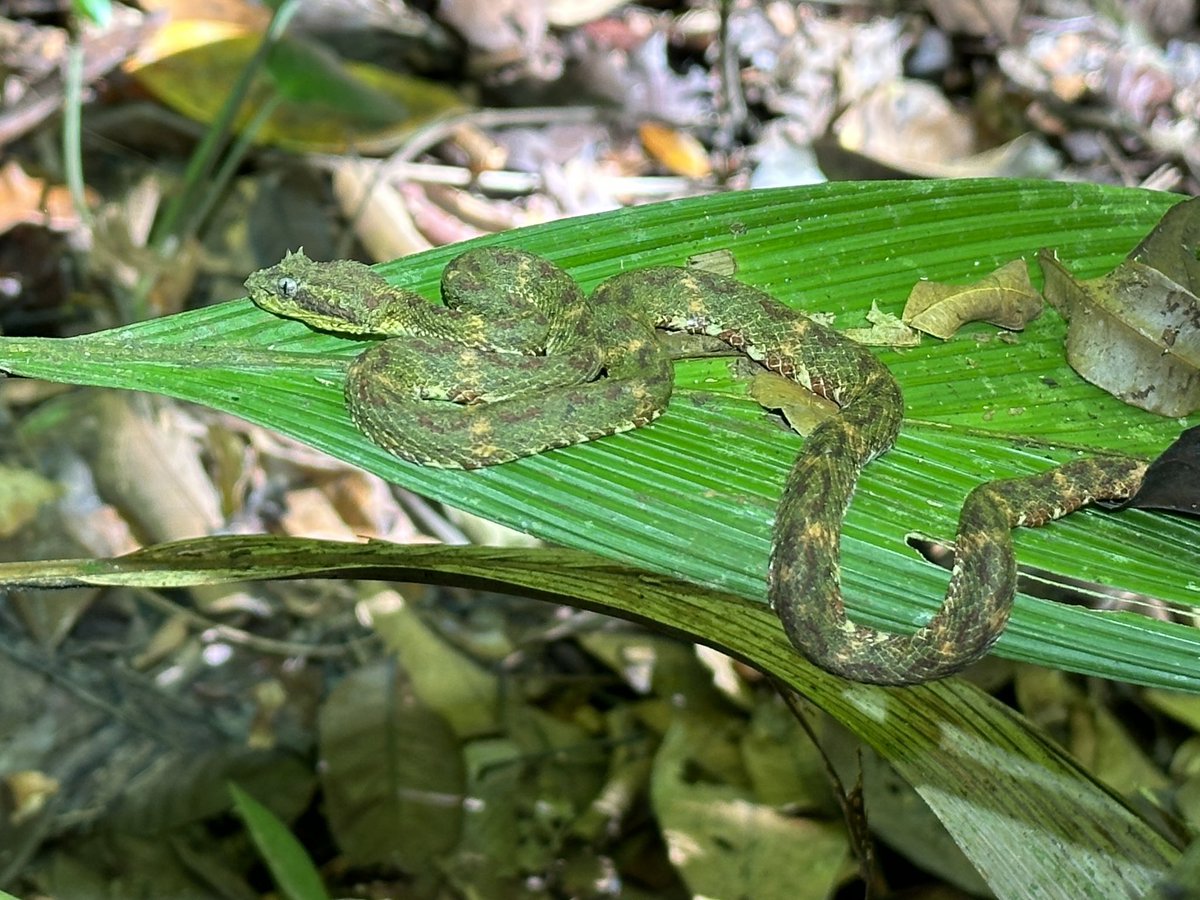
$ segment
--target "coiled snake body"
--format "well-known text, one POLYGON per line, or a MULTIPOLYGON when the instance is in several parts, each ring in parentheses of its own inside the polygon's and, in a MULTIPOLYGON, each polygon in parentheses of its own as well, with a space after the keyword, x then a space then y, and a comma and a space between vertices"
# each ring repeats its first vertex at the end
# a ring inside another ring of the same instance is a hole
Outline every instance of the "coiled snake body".
POLYGON ((402 458, 424 465, 475 469, 645 425, 665 410, 672 390, 673 366, 653 331, 657 328, 711 335, 841 407, 810 434, 788 477, 776 515, 768 580, 769 599, 793 644, 815 665, 849 679, 882 684, 911 684, 944 677, 983 657, 1006 626, 1016 588, 1016 567, 1010 531, 1014 526, 1038 526, 1098 499, 1126 498, 1137 489, 1146 466, 1140 461, 1108 457, 1077 460, 1032 477, 984 483, 969 493, 960 515, 953 571, 944 604, 927 624, 908 636, 856 625, 846 617, 839 584, 840 527, 862 468, 894 444, 905 409, 898 382, 869 351, 758 290, 725 276, 676 267, 645 267, 609 278, 586 299, 573 279, 548 260, 516 249, 490 248, 463 252, 442 273, 443 308, 391 285, 367 267, 353 262, 314 263, 298 252, 248 278, 246 285, 253 302, 270 312, 344 334, 386 337, 353 360, 344 394, 353 420, 372 441, 402 458))

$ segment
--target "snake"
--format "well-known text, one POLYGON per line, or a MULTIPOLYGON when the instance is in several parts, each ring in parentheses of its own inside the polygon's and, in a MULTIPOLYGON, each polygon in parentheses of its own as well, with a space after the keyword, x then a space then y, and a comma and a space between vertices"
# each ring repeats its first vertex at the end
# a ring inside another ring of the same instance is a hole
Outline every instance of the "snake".
POLYGON ((886 685, 916 685, 958 672, 986 655, 1007 626, 1018 584, 1012 529, 1043 525, 1095 501, 1125 499, 1137 491, 1147 466, 1140 460, 1114 456, 1083 457, 1032 475, 981 483, 969 492, 960 511, 949 583, 943 603, 927 622, 908 634, 870 628, 847 617, 840 584, 840 535, 862 469, 896 443, 905 412, 901 386, 873 352, 752 286, 725 275, 685 266, 649 266, 616 273, 586 296, 572 276, 547 258, 512 247, 484 247, 465 251, 448 262, 441 275, 441 305, 390 283, 367 265, 347 260, 315 263, 298 250, 246 280, 249 298, 265 311, 348 337, 376 339, 348 365, 344 394, 350 417, 371 442, 402 459, 425 466, 471 469, 498 464, 649 425, 667 409, 673 386, 673 360, 657 334, 661 330, 713 336, 768 370, 835 404, 837 410, 810 431, 788 474, 774 515, 766 596, 795 648, 819 669, 853 681, 886 685))

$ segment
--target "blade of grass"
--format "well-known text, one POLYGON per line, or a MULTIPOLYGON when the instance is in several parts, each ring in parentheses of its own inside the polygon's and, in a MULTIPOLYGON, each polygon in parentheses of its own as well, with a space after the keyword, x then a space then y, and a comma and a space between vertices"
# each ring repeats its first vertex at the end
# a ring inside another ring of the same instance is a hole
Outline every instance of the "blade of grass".
MULTIPOLYGON (((239 75, 238 79, 223 104, 219 113, 192 154, 182 180, 183 190, 174 197, 155 225, 152 244, 157 251, 166 252, 197 231, 202 221, 201 211, 211 210, 211 201, 203 204, 199 198, 220 191, 224 185, 211 183, 210 177, 228 141, 236 117, 245 100, 254 79, 259 76, 271 51, 302 4, 299 0, 285 0, 275 10, 255 54, 239 75)), ((250 135, 244 135, 236 149, 237 153, 244 153, 250 135)), ((226 160, 224 177, 228 178, 234 167, 226 160)), ((265 115, 256 115, 255 122, 260 125, 265 115)))
POLYGON ((290 900, 326 900, 328 896, 317 870, 303 846, 276 815, 235 783, 229 782, 228 787, 235 810, 241 818, 281 893, 290 900))

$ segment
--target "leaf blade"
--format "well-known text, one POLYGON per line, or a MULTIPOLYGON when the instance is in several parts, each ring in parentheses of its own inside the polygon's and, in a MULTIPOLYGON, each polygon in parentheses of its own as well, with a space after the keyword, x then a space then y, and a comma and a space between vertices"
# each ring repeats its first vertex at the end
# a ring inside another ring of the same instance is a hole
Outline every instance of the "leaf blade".
POLYGON ((1075 897, 1084 884, 1104 896, 1141 896, 1164 875, 1178 854, 1152 828, 1023 717, 961 678, 901 689, 848 683, 814 668, 795 653, 774 616, 760 604, 610 563, 593 555, 570 550, 509 550, 483 547, 401 546, 383 543, 355 544, 262 536, 223 536, 157 546, 115 560, 0 564, 0 582, 36 583, 38 573, 59 583, 180 585, 276 577, 356 577, 451 584, 522 594, 642 621, 723 650, 776 677, 826 710, 891 762, 933 809, 998 896, 1075 897))
MULTIPOLYGON (((30 375, 151 390, 210 405, 273 427, 409 488, 545 538, 762 601, 772 515, 786 470, 803 443, 749 403, 726 361, 683 362, 677 370, 680 387, 666 415, 653 427, 486 470, 470 473, 414 468, 368 443, 347 420, 338 383, 340 367, 361 345, 311 332, 235 302, 69 342, 0 341, 0 367, 30 375), (178 363, 129 364, 113 374, 113 346, 182 350, 178 363), (304 353, 292 364, 246 372, 248 352, 304 353), (231 351, 225 363, 189 369, 187 356, 210 341, 231 351), (328 354, 328 369, 314 369, 312 354, 328 354)), ((878 296, 899 307, 916 277, 961 279, 966 269, 988 270, 1011 256, 1054 244, 1083 276, 1116 264, 1178 197, 1086 185, 981 181, 833 185, 698 198, 562 222, 489 238, 479 243, 520 245, 564 263, 587 287, 622 269, 681 260, 697 252, 731 249, 741 264, 741 277, 810 312, 833 311, 845 326, 878 296)), ((1042 469, 1080 449, 1148 454, 1170 443, 1179 423, 1128 409, 1072 375, 1062 358, 1061 323, 1047 314, 1015 344, 966 337, 917 351, 880 353, 907 391, 907 420, 898 448, 867 468, 845 525, 842 568, 851 613, 872 624, 912 627, 941 602, 947 576, 915 556, 904 539, 914 529, 949 540, 961 498, 975 482, 1042 469)), ((998 653, 1097 675, 1200 691, 1200 638, 1179 626, 1087 612, 1021 597, 998 653)), ((1113 517, 1089 511, 1045 529, 1017 533, 1022 563, 1098 579, 1185 605, 1200 589, 1200 525, 1130 511, 1113 517)), ((379 268, 398 283, 429 293, 456 245, 379 268)))

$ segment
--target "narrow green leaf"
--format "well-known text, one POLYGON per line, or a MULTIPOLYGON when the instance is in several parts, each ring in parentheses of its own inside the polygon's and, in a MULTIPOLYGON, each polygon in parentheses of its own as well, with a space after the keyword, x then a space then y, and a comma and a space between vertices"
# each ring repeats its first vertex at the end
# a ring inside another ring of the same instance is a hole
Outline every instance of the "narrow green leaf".
POLYGON ((71 0, 72 11, 77 15, 85 18, 101 28, 107 28, 112 18, 112 5, 110 0, 71 0))
POLYGON ((182 586, 245 579, 327 576, 454 584, 525 595, 644 621, 732 654, 802 693, 886 757, 923 797, 998 896, 1141 896, 1164 875, 1178 854, 1157 833, 1021 716, 960 678, 912 688, 883 688, 849 683, 814 668, 795 653, 774 615, 761 604, 610 562, 573 550, 515 551, 484 547, 400 546, 379 542, 356 544, 251 536, 226 536, 158 546, 117 559, 1 564, 0 583, 45 586, 92 584, 182 586))
MULTIPOLYGON (((685 361, 677 365, 677 393, 667 414, 652 427, 477 472, 423 469, 397 460, 365 440, 349 422, 340 393, 343 366, 362 346, 273 318, 243 300, 72 340, 1 339, 0 369, 27 376, 153 391, 214 406, 280 430, 397 483, 565 546, 580 548, 762 602, 772 517, 783 478, 802 441, 749 401, 728 360, 685 361)), ((834 312, 840 328, 860 324, 872 300, 897 313, 916 278, 961 281, 1049 245, 1083 278, 1112 267, 1151 229, 1177 196, 1088 185, 984 180, 839 184, 698 198, 571 220, 491 237, 477 243, 518 245, 555 259, 589 287, 617 271, 726 248, 739 260, 739 277, 809 312, 834 312)), ((940 603, 949 575, 918 557, 905 540, 914 533, 950 541, 963 496, 979 481, 1034 472, 1089 450, 1153 455, 1199 417, 1169 421, 1125 406, 1077 377, 1063 361, 1063 323, 1049 310, 1019 337, 1001 339, 985 326, 970 326, 952 341, 880 353, 905 388, 906 428, 896 449, 868 467, 843 529, 843 578, 851 614, 875 626, 912 630, 940 603)), ((1136 511, 1110 514, 1089 510, 1050 527, 1017 533, 1020 561, 1059 575, 1108 584, 1186 607, 1200 595, 1200 522, 1136 511)), ((1096 675, 1180 689, 1200 690, 1200 635, 1190 628, 1126 613, 1099 613, 1021 597, 997 653, 1096 675)), ((380 268, 397 283, 433 295, 441 268, 462 246, 434 250, 380 268)))
POLYGON ((242 818, 253 841, 283 895, 291 900, 324 900, 328 898, 318 871, 303 847, 287 827, 276 815, 232 781, 228 786, 237 814, 242 818))

